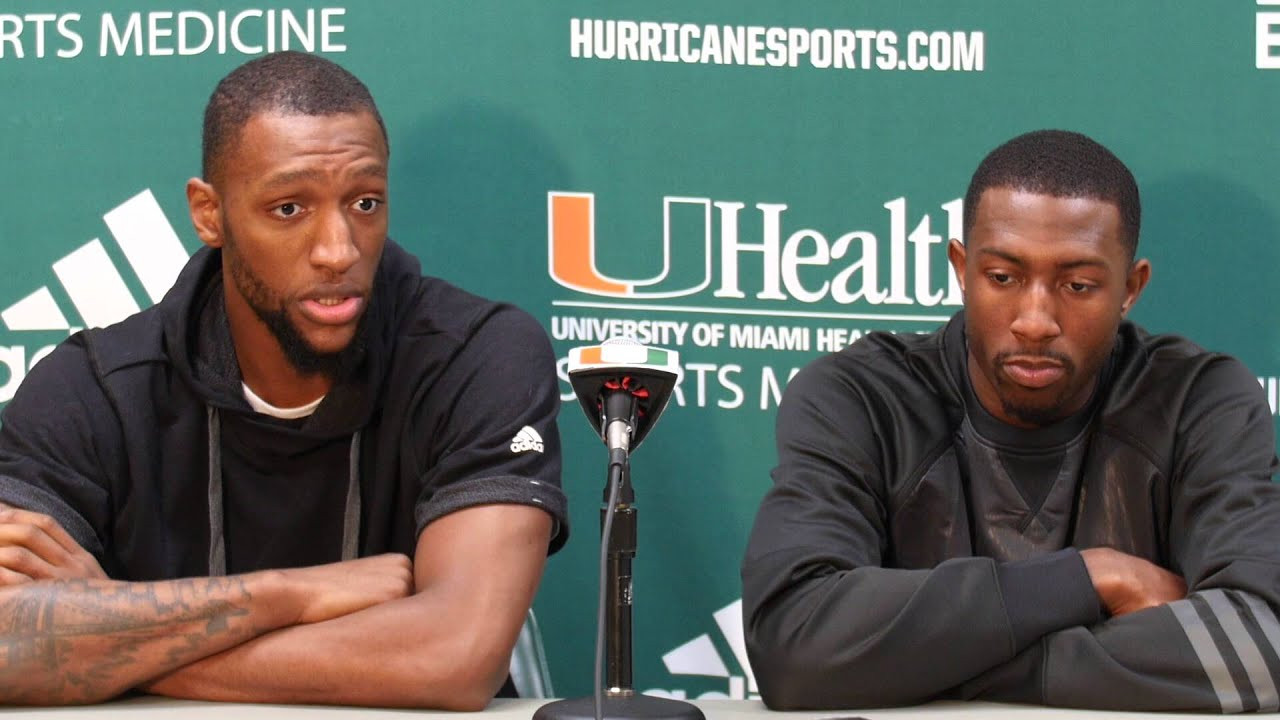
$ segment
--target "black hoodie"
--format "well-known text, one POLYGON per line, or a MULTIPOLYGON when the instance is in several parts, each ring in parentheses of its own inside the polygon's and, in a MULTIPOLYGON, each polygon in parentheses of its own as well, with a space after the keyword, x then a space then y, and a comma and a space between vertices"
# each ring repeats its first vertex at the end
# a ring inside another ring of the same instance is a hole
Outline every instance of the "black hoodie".
POLYGON ((391 551, 412 555, 418 534, 430 521, 467 506, 496 502, 541 506, 558 522, 552 552, 567 540, 567 502, 559 487, 561 463, 555 418, 560 405, 552 349, 536 320, 512 306, 486 301, 421 273, 417 260, 389 241, 376 277, 362 362, 332 388, 311 417, 288 422, 255 413, 245 400, 223 303, 220 252, 203 248, 193 256, 161 303, 110 327, 76 333, 35 366, 5 410, 0 431, 0 501, 54 516, 117 579, 138 581, 313 564, 391 551))

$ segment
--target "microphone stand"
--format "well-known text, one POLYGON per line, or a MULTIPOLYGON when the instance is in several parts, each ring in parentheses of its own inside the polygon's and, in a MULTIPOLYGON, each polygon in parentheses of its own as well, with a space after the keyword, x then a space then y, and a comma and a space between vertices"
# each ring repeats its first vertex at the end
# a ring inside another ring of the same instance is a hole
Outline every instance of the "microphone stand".
POLYGON ((613 392, 605 398, 605 439, 609 449, 609 463, 601 515, 602 533, 609 532, 602 540, 606 545, 605 592, 605 637, 606 678, 603 693, 597 684, 595 696, 556 701, 542 706, 534 714, 534 720, 706 720, 700 709, 686 702, 635 693, 632 675, 632 561, 637 551, 637 513, 633 486, 630 481, 629 449, 632 430, 636 422, 637 402, 626 392, 613 392))
POLYGON ((603 493, 600 519, 602 534, 608 525, 606 578, 606 676, 605 687, 609 695, 625 696, 634 695, 632 676, 632 561, 637 551, 637 512, 633 487, 630 482, 629 452, 624 448, 629 438, 629 429, 621 420, 609 424, 607 434, 611 435, 609 477, 603 493), (613 510, 612 523, 608 523, 609 501, 616 476, 618 498, 613 510))

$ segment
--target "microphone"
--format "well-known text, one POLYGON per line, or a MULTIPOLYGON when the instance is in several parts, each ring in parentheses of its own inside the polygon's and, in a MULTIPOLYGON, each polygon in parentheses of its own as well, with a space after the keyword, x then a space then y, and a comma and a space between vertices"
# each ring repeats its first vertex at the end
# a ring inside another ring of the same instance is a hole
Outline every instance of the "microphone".
POLYGON ((616 449, 628 454, 638 447, 665 409, 676 385, 682 376, 677 351, 644 346, 630 337, 613 337, 599 345, 574 348, 570 351, 568 369, 570 382, 583 409, 596 432, 600 434, 612 454, 616 449))

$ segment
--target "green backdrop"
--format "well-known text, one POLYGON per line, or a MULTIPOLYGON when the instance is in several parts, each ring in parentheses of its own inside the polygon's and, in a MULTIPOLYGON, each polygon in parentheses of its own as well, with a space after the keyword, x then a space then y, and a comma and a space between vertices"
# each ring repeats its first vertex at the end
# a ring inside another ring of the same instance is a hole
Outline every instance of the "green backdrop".
MULTIPOLYGON (((1256 372, 1276 409, 1280 352, 1271 269, 1277 262, 1280 68, 1280 5, 1234 0, 1211 2, 924 0, 905 2, 742 0, 619 2, 567 0, 368 1, 343 5, 186 1, 3 0, 0 8, 0 400, 8 400, 32 361, 73 327, 102 323, 153 301, 196 240, 186 215, 182 183, 198 171, 200 111, 217 78, 250 57, 285 46, 322 52, 364 78, 382 107, 393 145, 392 235, 421 257, 427 269, 480 293, 518 303, 543 321, 561 355, 629 322, 650 341, 680 350, 686 371, 680 395, 633 461, 640 512, 640 552, 636 566, 636 686, 680 695, 752 693, 735 614, 740 552, 773 463, 772 426, 777 393, 793 369, 869 330, 928 331, 956 309, 942 247, 961 225, 958 203, 971 170, 989 149, 1019 132, 1048 126, 1080 130, 1100 139, 1132 167, 1143 190, 1145 221, 1140 252, 1154 263, 1154 279, 1133 317, 1153 330, 1182 332, 1208 347, 1234 353, 1256 372)), ((605 455, 575 403, 566 402, 561 425, 576 535, 551 562, 537 601, 558 692, 581 695, 590 689, 597 519, 605 455)))

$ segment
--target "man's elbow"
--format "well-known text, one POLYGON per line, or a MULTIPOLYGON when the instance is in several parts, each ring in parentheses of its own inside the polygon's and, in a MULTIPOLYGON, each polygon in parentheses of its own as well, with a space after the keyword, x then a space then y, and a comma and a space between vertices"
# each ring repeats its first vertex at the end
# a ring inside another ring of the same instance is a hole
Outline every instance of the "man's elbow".
POLYGON ((752 663, 762 700, 769 709, 779 711, 853 709, 861 708, 892 707, 917 704, 931 699, 927 693, 907 691, 853 670, 833 667, 830 663, 814 662, 792 662, 786 657, 776 657, 768 662, 752 663))
POLYGON ((452 687, 436 702, 423 703, 424 706, 433 709, 458 712, 477 712, 485 709, 492 700, 498 689, 489 690, 479 685, 452 687))
POLYGON ((491 674, 479 673, 463 673, 446 693, 443 702, 438 704, 439 709, 443 710, 465 712, 474 712, 484 710, 490 703, 506 679, 506 668, 495 680, 491 674))
POLYGON ((767 662, 753 659, 752 666, 763 702, 770 710, 783 711, 827 709, 841 707, 845 703, 832 703, 826 696, 830 691, 829 687, 823 687, 824 683, 811 678, 808 668, 791 663, 787 657, 775 657, 767 662))
POLYGON ((436 658, 421 658, 419 662, 409 663, 404 674, 407 687, 420 694, 405 705, 449 711, 472 712, 483 710, 488 706, 507 678, 511 651, 502 652, 501 648, 485 648, 483 642, 477 642, 454 652, 447 652, 436 658), (423 683, 420 679, 433 675, 440 680, 435 683, 423 683), (448 665, 441 674, 439 662, 444 662, 448 665), (427 663, 437 664, 434 668, 422 667, 427 663))
POLYGON ((814 702, 814 697, 806 693, 799 683, 790 682, 790 678, 773 673, 758 673, 757 677, 762 701, 770 710, 779 711, 791 711, 820 709, 826 706, 814 702))
POLYGON ((830 691, 829 674, 830 670, 822 661, 814 662, 814 654, 806 649, 797 647, 794 643, 749 632, 747 639, 747 649, 753 672, 758 684, 762 700, 767 707, 773 710, 804 710, 830 708, 836 706, 824 701, 830 691))
POLYGON ((474 712, 484 710, 492 700, 501 685, 501 680, 495 685, 482 678, 478 678, 469 673, 459 671, 449 673, 434 683, 424 683, 421 676, 407 671, 399 682, 398 692, 385 684, 376 696, 359 700, 340 700, 341 704, 368 704, 372 706, 409 708, 458 712, 474 712))
POLYGON ((850 655, 850 649, 837 649, 824 642, 804 642, 792 637, 766 637, 748 632, 747 642, 748 654, 764 705, 773 710, 824 710, 903 706, 929 701, 936 693, 912 680, 912 673, 896 674, 885 669, 890 664, 880 662, 871 654, 850 655))

